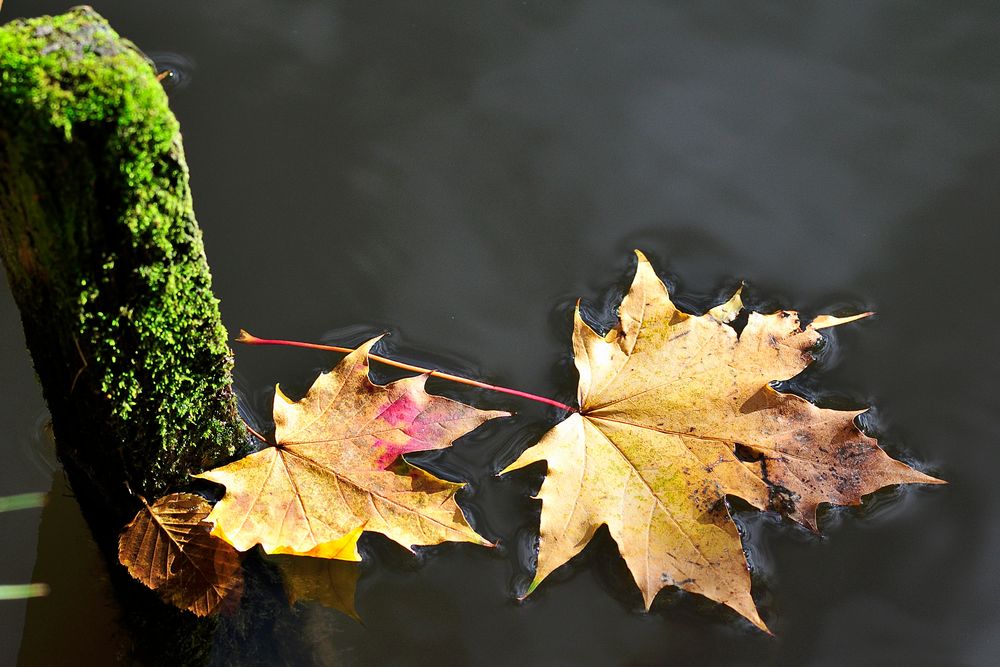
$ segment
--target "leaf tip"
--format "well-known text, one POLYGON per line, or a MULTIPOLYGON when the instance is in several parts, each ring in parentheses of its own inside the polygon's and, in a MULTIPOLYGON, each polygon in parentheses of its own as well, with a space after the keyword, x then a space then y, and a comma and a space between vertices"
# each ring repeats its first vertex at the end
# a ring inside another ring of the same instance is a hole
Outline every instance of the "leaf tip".
POLYGON ((533 593, 537 588, 542 581, 536 576, 529 585, 527 589, 520 595, 518 596, 518 600, 523 601, 533 593))
POLYGON ((839 317, 828 315, 819 315, 809 325, 812 329, 817 330, 837 326, 859 320, 867 318, 874 315, 874 311, 867 311, 865 312, 849 316, 839 317))
POLYGON ((744 306, 741 296, 744 284, 741 282, 740 286, 732 296, 725 302, 716 306, 708 311, 709 315, 720 323, 725 324, 732 322, 739 314, 743 310, 744 306))
POLYGON ((295 402, 284 393, 281 388, 279 384, 275 384, 275 400, 277 401, 279 398, 287 404, 292 406, 295 402))
POLYGON ((529 447, 511 463, 496 473, 495 477, 501 477, 544 459, 536 458, 531 454, 528 454, 533 447, 529 447))
POLYGON ((913 483, 933 485, 947 485, 951 483, 946 480, 929 475, 913 468, 910 468, 910 477, 902 483, 913 483))

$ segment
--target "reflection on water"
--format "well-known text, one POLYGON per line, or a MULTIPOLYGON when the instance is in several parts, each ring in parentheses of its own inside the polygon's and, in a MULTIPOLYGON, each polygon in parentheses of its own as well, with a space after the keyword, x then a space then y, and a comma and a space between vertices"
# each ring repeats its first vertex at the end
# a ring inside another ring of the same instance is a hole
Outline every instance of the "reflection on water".
POLYGON ((34 580, 48 582, 50 589, 49 596, 28 601, 23 637, 20 642, 20 653, 17 657, 19 665, 63 665, 80 664, 81 656, 86 656, 88 664, 115 664, 119 655, 124 655, 127 641, 116 622, 118 609, 108 581, 104 563, 63 474, 58 472, 55 477, 48 503, 43 511, 37 540, 38 554, 34 571, 34 580))
MULTIPOLYGON (((755 569, 754 596, 778 638, 766 639, 688 596, 665 594, 651 615, 643 615, 610 540, 600 540, 522 604, 512 596, 530 576, 538 508, 528 497, 541 476, 501 480, 492 476, 554 421, 550 411, 440 385, 432 388, 492 408, 516 407, 518 416, 427 460, 436 473, 471 480, 463 501, 478 529, 504 545, 495 551, 453 545, 424 551, 417 560, 373 539, 356 594, 361 626, 337 611, 271 594, 268 638, 282 628, 296 628, 257 656, 329 664, 464 662, 476 664, 656 664, 668 659, 716 664, 894 662, 988 664, 996 661, 995 633, 1000 619, 998 500, 990 475, 998 460, 995 333, 1000 311, 993 272, 1000 208, 1000 49, 1000 10, 995 3, 801 3, 507 2, 436 5, 265 0, 138 4, 111 0, 96 7, 142 47, 198 63, 197 75, 172 92, 191 163, 194 194, 227 325, 264 335, 317 341, 394 328, 385 345, 392 354, 563 400, 573 397, 575 380, 569 360, 570 313, 577 298, 603 323, 631 275, 631 248, 641 246, 674 282, 681 304, 703 309, 745 278, 750 304, 807 311, 876 309, 879 316, 842 332, 798 388, 819 400, 878 406, 870 425, 889 451, 953 482, 948 488, 888 490, 855 509, 825 511, 821 538, 764 514, 739 513, 755 569)), ((84 640, 114 653, 113 604, 98 570, 84 563, 90 544, 80 529, 47 530, 43 517, 36 580, 52 583, 52 597, 29 604, 22 663, 41 664, 62 617, 93 620, 84 640), (66 580, 40 571, 62 557, 66 580)), ((0 371, 7 400, 0 410, 13 449, 28 438, 41 407, 10 298, 0 289, 0 371)), ((238 373, 253 410, 267 421, 272 384, 305 388, 334 357, 297 350, 238 349, 238 373)), ((16 529, 1 581, 30 581, 36 517, 16 529)), ((0 495, 46 490, 49 477, 21 455, 0 470, 0 495)), ((4 606, 0 664, 14 660, 22 613, 4 606)), ((6 0, 3 16, 63 10, 70 2, 6 0)), ((261 590, 280 589, 275 572, 263 571, 261 590)))
POLYGON ((355 606, 355 598, 357 585, 361 572, 360 563, 338 560, 313 558, 297 556, 273 556, 268 559, 276 564, 279 569, 290 604, 293 605, 300 601, 315 602, 339 611, 360 622, 355 606))

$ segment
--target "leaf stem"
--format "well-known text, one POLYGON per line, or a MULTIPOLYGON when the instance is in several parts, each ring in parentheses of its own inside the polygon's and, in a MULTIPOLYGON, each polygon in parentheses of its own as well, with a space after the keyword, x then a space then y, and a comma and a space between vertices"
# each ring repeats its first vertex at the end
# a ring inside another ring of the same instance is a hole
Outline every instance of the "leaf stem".
POLYGON ((250 434, 256 438, 261 442, 267 445, 273 445, 266 438, 252 427, 250 425, 246 420, 241 417, 241 421, 243 421, 244 426, 250 434))
MULTIPOLYGON (((553 406, 569 412, 577 412, 576 408, 552 399, 522 391, 490 384, 435 370, 421 367, 369 353, 369 358, 380 363, 404 370, 427 375, 445 380, 507 394, 553 406)), ((250 345, 276 345, 345 353, 354 352, 353 348, 279 339, 265 339, 259 338, 241 329, 240 335, 235 341, 250 345)))

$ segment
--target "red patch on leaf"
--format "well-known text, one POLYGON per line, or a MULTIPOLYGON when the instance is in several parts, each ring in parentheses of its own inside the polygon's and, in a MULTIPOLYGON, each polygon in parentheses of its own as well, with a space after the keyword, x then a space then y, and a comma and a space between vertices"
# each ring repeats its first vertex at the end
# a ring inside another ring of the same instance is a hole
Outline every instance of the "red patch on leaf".
POLYGON ((378 420, 397 430, 402 437, 402 441, 396 441, 378 438, 375 443, 375 448, 381 451, 376 460, 376 465, 381 469, 387 468, 401 454, 426 448, 428 446, 419 435, 411 430, 412 425, 423 412, 425 408, 424 402, 417 400, 411 395, 403 394, 394 401, 380 414, 378 420))
POLYGON ((424 405, 417 401, 407 394, 403 394, 391 404, 379 415, 379 419, 393 427, 398 427, 411 424, 420 414, 424 409, 424 405))

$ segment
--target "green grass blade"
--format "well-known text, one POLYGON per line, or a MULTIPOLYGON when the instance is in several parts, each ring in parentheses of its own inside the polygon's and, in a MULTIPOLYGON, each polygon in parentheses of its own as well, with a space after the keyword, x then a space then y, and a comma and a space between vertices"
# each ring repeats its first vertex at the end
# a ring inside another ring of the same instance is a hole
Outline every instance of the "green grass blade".
POLYGON ((43 583, 34 583, 36 584, 14 585, 0 585, 0 601, 5 600, 18 600, 37 597, 42 597, 48 595, 50 589, 48 585, 43 583))
POLYGON ((44 506, 46 502, 46 493, 38 492, 33 493, 27 493, 8 496, 0 496, 0 512, 12 511, 16 510, 36 508, 44 506))

